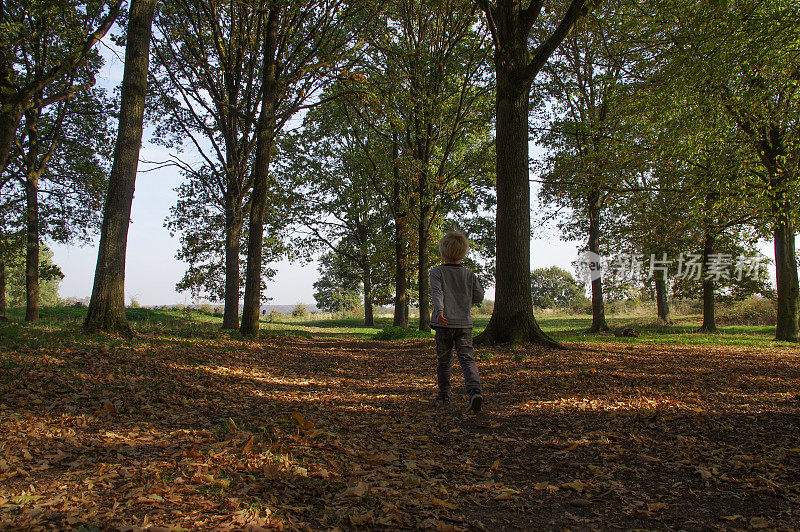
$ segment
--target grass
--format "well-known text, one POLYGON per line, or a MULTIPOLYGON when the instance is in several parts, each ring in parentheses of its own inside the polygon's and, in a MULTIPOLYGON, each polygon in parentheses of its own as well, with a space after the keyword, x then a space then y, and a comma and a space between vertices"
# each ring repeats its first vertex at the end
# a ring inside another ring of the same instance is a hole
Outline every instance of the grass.
MULTIPOLYGON (((761 325, 741 325, 721 326, 718 333, 708 334, 698 332, 703 317, 697 314, 676 316, 672 325, 667 326, 654 322, 653 317, 639 313, 608 316, 609 325, 613 328, 628 326, 635 328, 641 335, 637 338, 617 338, 610 334, 585 334, 591 322, 591 316, 560 313, 542 313, 536 318, 542 329, 560 342, 571 344, 620 343, 666 345, 750 346, 767 347, 792 344, 774 341, 774 327, 761 325)), ((10 309, 7 314, 11 321, 0 325, 0 342, 8 346, 19 345, 38 346, 42 341, 41 335, 46 334, 48 344, 66 346, 78 343, 87 347, 110 348, 137 343, 137 339, 128 342, 113 336, 85 336, 80 329, 86 310, 82 308, 64 307, 42 308, 40 321, 34 324, 23 323, 24 309, 10 309)), ((312 315, 301 318, 288 317, 280 321, 261 320, 261 337, 337 338, 393 340, 430 337, 429 333, 421 332, 413 328, 393 327, 391 317, 377 317, 373 326, 365 326, 359 317, 324 319, 312 315)), ((205 339, 243 340, 237 331, 220 331, 221 317, 194 310, 130 308, 125 313, 137 333, 150 338, 186 338, 199 337, 205 339)), ((477 336, 486 326, 488 316, 475 316, 474 332, 477 336)))
POLYGON ((378 340, 395 340, 415 338, 429 338, 432 336, 432 332, 422 331, 416 329, 394 326, 387 326, 373 337, 378 340))

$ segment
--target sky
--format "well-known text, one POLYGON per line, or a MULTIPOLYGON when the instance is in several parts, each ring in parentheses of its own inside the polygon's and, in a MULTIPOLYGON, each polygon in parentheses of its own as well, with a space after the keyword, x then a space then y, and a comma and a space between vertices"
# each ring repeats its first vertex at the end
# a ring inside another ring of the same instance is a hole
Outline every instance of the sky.
MULTIPOLYGON (((190 294, 176 292, 175 287, 188 266, 175 258, 179 245, 178 236, 171 237, 164 224, 170 208, 175 204, 177 197, 175 190, 181 179, 176 169, 168 167, 152 171, 143 171, 148 165, 140 164, 132 210, 132 223, 129 229, 125 285, 126 303, 134 299, 140 304, 148 306, 195 303, 190 294)), ((98 235, 90 244, 82 246, 66 246, 47 242, 54 254, 53 260, 65 274, 60 286, 60 297, 84 298, 90 296, 97 255, 98 235)), ((267 285, 266 294, 271 304, 290 305, 298 303, 313 304, 313 282, 319 278, 316 262, 301 264, 285 261, 274 264, 277 274, 267 285)), ((546 267, 554 265, 572 271, 571 263, 577 258, 579 242, 562 242, 554 230, 536 231, 536 238, 531 240, 531 268, 546 267)), ((111 92, 120 83, 122 76, 122 53, 111 49, 104 40, 102 53, 107 61, 97 78, 98 84, 111 92)), ((162 148, 151 144, 152 130, 147 130, 140 157, 140 161, 164 161, 169 154, 162 148)), ((760 246, 763 253, 772 258, 771 244, 764 243, 760 246)), ((493 287, 487 287, 486 296, 489 300, 494 298, 493 287)), ((535 189, 532 193, 532 208, 535 208, 535 189)))

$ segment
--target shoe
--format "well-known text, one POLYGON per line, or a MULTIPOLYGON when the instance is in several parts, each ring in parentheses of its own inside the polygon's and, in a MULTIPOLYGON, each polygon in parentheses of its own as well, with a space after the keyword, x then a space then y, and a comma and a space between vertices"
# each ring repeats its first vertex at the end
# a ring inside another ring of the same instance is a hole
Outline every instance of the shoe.
POLYGON ((467 412, 472 411, 473 413, 477 413, 481 411, 483 400, 482 395, 480 391, 472 391, 471 390, 469 400, 467 412))
POLYGON ((435 403, 437 408, 445 408, 450 406, 451 402, 451 398, 448 396, 438 396, 435 403))

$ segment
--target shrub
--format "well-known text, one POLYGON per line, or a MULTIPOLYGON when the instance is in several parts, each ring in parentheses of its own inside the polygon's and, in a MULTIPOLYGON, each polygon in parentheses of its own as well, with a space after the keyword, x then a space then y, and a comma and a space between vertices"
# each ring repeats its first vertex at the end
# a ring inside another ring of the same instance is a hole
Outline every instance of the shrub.
POLYGON ((308 311, 305 305, 298 303, 291 313, 292 317, 299 318, 303 318, 308 315, 308 311))
POLYGON ((415 338, 430 338, 432 333, 410 328, 394 326, 388 326, 374 335, 374 339, 379 340, 395 340, 415 338))
POLYGON ((674 300, 670 302, 671 310, 674 314, 686 315, 701 314, 703 311, 703 304, 702 300, 686 299, 682 300, 674 300))
POLYGON ((484 299, 481 303, 476 310, 476 314, 484 316, 489 316, 492 314, 494 306, 494 301, 492 300, 484 299))
POLYGON ((563 309, 556 309, 561 310, 571 315, 592 315, 592 305, 590 300, 588 301, 576 301, 572 303, 563 309))
POLYGON ((268 318, 268 321, 273 323, 277 323, 285 321, 286 316, 285 314, 281 312, 276 310, 272 310, 269 314, 267 320, 268 318))
POLYGON ((777 306, 774 300, 757 297, 751 297, 744 300, 736 301, 720 306, 716 316, 718 324, 727 325, 775 325, 777 320, 777 306))
POLYGON ((213 315, 214 313, 214 309, 211 304, 205 303, 206 304, 202 304, 199 308, 199 311, 203 314, 209 315, 213 315))

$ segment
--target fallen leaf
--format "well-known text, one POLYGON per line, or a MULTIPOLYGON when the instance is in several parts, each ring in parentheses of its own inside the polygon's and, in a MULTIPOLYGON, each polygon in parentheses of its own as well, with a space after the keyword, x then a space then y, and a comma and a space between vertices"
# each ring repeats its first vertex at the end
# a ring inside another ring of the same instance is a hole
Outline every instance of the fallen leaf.
POLYGON ((373 511, 371 510, 367 512, 362 514, 351 514, 349 517, 351 524, 355 526, 362 526, 371 523, 373 520, 373 511))
POLYGON ((573 481, 571 482, 562 484, 561 487, 568 488, 572 489, 578 492, 581 492, 586 486, 586 484, 580 481, 573 481))
POLYGON ((457 508, 457 505, 442 500, 432 496, 431 495, 430 499, 432 503, 444 509, 447 509, 452 510, 457 508))

